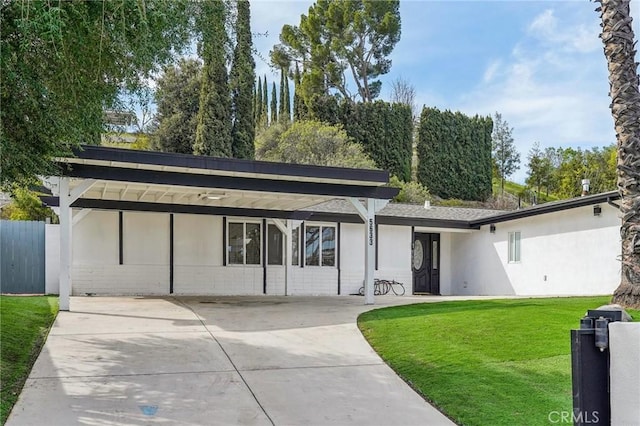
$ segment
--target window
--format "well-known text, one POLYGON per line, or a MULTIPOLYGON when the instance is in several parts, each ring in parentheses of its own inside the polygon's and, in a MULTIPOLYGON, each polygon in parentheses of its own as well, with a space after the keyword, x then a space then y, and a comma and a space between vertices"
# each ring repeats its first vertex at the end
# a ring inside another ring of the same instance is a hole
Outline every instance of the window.
POLYGON ((336 258, 336 230, 334 226, 307 226, 305 230, 305 264, 311 266, 335 266, 336 258))
POLYGON ((267 228, 268 250, 268 265, 283 265, 283 235, 279 228, 275 225, 269 224, 267 228))
POLYGON ((335 236, 336 232, 334 227, 322 227, 322 266, 335 266, 335 236))
POLYGON ((261 224, 257 223, 230 222, 228 226, 228 260, 230 265, 261 265, 261 224))
POLYGON ((307 226, 305 229, 305 242, 306 240, 305 249, 305 264, 311 266, 319 266, 319 248, 320 226, 307 226))
POLYGON ((432 269, 437 271, 438 267, 438 252, 439 254, 438 247, 438 241, 433 239, 432 244, 432 269))
POLYGON ((520 244, 521 238, 521 234, 518 230, 517 232, 509 232, 509 242, 508 246, 509 250, 508 257, 508 263, 516 263, 520 262, 521 258, 521 251, 520 244))
POLYGON ((291 247, 292 254, 291 252, 292 265, 296 266, 299 265, 299 249, 300 229, 299 227, 292 230, 292 249, 291 247))

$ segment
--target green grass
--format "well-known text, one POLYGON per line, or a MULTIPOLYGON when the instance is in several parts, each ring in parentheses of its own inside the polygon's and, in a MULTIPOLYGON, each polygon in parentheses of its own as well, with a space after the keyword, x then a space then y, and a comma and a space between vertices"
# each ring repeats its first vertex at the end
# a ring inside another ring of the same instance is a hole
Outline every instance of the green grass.
POLYGON ((12 408, 15 403, 44 342, 58 310, 58 297, 32 296, 27 297, 17 296, 2 296, 0 300, 0 381, 1 385, 0 396, 0 424, 4 424, 12 408))
MULTIPOLYGON (((579 320, 588 310, 610 302, 610 297, 567 298, 466 301, 418 304, 380 309, 364 313, 358 319, 359 327, 371 345, 398 374, 428 400, 458 423, 466 425, 540 425, 549 424, 548 416, 551 411, 572 411, 570 343, 570 330, 579 327, 579 320)), ((640 311, 629 311, 637 322, 640 318, 640 311)))

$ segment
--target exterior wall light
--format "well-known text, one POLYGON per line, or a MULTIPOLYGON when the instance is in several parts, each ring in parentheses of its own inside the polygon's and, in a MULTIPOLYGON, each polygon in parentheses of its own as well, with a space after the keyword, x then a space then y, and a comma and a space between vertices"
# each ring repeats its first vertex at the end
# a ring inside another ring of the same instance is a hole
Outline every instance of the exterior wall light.
POLYGON ((598 205, 597 205, 593 207, 593 212, 594 216, 600 216, 602 211, 601 207, 598 205))

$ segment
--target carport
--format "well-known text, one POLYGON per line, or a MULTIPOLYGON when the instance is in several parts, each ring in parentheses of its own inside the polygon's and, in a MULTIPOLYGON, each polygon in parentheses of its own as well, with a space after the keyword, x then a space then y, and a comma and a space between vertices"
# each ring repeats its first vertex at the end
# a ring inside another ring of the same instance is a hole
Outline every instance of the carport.
MULTIPOLYGON (((72 156, 57 159, 62 171, 59 176, 45 178, 45 182, 54 196, 43 199, 48 205, 58 207, 60 220, 60 310, 70 310, 73 227, 93 210, 105 210, 229 216, 269 219, 279 228, 285 238, 285 253, 292 253, 292 230, 295 222, 305 220, 311 212, 299 210, 331 199, 346 199, 355 207, 365 226, 365 263, 364 268, 365 304, 374 304, 373 280, 375 263, 376 213, 397 193, 397 189, 384 186, 388 181, 388 172, 382 171, 274 163, 245 160, 89 146, 84 146, 72 156)), ((173 293, 173 215, 171 215, 170 229, 171 249, 170 255, 169 294, 173 293)), ((291 256, 285 255, 285 283, 291 276, 291 256)))

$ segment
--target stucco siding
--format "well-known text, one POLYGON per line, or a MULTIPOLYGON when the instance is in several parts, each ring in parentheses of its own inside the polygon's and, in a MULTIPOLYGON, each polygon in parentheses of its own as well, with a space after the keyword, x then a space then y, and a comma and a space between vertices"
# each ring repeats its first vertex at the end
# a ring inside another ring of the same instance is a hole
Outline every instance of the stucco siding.
POLYGON ((164 295, 169 294, 169 265, 97 265, 74 265, 72 272, 73 295, 83 295, 87 294, 106 295, 164 295))
POLYGON ((72 237, 72 253, 73 265, 117 265, 119 257, 118 212, 112 211, 100 211, 94 210, 73 226, 72 237))
POLYGON ((611 294, 618 284, 620 273, 620 246, 618 209, 603 204, 601 216, 593 216, 593 205, 505 222, 497 223, 495 233, 491 233, 488 225, 471 234, 452 234, 452 289, 454 294, 495 295, 576 295, 611 294), (508 255, 509 245, 508 240, 510 232, 521 232, 520 262, 509 262, 508 255))
POLYGON ((337 295, 338 268, 313 266, 307 266, 303 268, 297 267, 292 268, 292 276, 288 288, 288 295, 337 295))
POLYGON ((73 264, 71 274, 73 286, 71 291, 73 295, 96 294, 130 295, 137 294, 158 295, 169 294, 169 214, 129 212, 123 213, 123 265, 119 264, 119 213, 112 211, 91 211, 73 227, 73 264))

